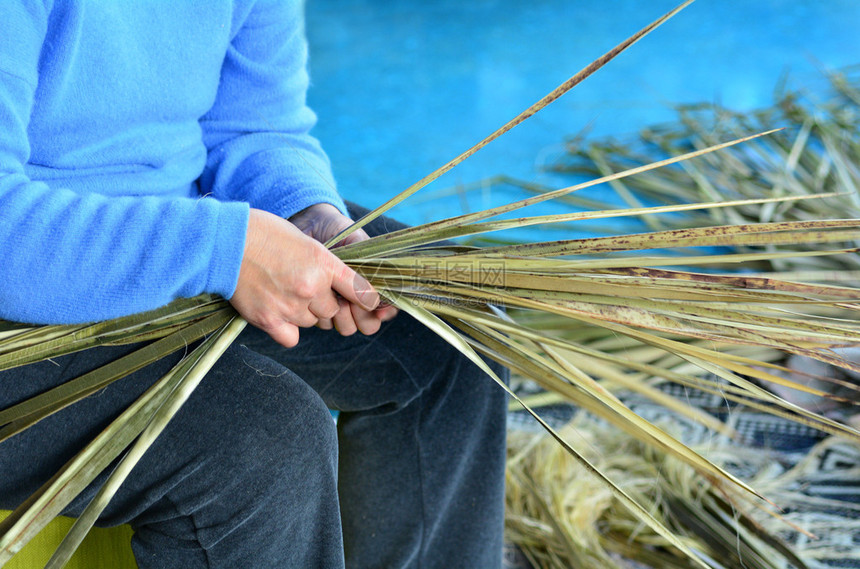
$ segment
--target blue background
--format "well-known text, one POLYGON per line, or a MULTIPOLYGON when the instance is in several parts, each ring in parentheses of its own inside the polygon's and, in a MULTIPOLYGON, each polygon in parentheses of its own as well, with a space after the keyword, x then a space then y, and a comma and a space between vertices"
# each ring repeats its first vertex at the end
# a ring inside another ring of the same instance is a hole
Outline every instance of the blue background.
MULTIPOLYGON (((309 0, 306 8, 311 55, 312 86, 308 100, 321 119, 315 132, 331 157, 341 193, 348 199, 375 207, 481 139, 604 52, 677 4, 674 0, 424 0, 309 0)), ((646 126, 673 118, 672 104, 712 101, 741 111, 769 105, 776 85, 786 77, 789 85, 816 89, 825 83, 821 72, 855 64, 860 58, 860 0, 698 0, 551 106, 501 138, 432 185, 425 193, 499 174, 554 184, 539 168, 559 155, 564 138, 588 128, 592 136, 631 134, 646 126)), ((461 212, 461 201, 454 197, 426 202, 418 195, 396 210, 396 216, 412 224, 461 212)), ((485 194, 485 206, 506 198, 485 194)))

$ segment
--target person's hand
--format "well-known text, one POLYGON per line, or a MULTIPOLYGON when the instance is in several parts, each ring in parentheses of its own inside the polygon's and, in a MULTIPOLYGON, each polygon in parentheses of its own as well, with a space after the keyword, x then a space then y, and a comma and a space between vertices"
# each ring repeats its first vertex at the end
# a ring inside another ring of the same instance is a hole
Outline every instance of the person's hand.
POLYGON ((310 327, 322 321, 328 322, 342 314, 344 303, 371 315, 379 302, 379 296, 369 283, 341 261, 316 240, 304 234, 293 223, 261 210, 251 209, 244 253, 237 287, 230 302, 248 322, 264 330, 277 342, 287 347, 294 347, 299 341, 299 327, 310 327))
MULTIPOLYGON (((337 314, 331 319, 321 318, 316 325, 323 329, 335 328, 343 335, 350 335, 358 331, 368 335, 377 332, 382 322, 390 320, 397 314, 397 309, 389 305, 381 305, 375 310, 368 311, 360 305, 340 299, 340 306, 337 314)), ((305 234, 322 243, 326 242, 351 225, 353 221, 344 215, 333 205, 323 203, 310 206, 291 217, 290 221, 305 234)), ((365 240, 370 237, 360 228, 336 245, 341 246, 365 240)))
MULTIPOLYGON (((308 207, 290 217, 289 221, 307 235, 322 243, 326 242, 351 225, 354 221, 341 213, 335 206, 325 203, 320 203, 308 207)), ((363 229, 358 229, 336 245, 341 246, 365 240, 369 238, 363 229)))

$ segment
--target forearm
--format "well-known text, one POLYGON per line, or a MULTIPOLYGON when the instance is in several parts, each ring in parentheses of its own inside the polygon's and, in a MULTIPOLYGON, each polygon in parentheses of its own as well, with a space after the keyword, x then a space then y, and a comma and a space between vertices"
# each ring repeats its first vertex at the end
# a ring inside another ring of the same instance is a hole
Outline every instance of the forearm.
POLYGON ((236 287, 249 210, 245 204, 221 204, 214 200, 168 199, 134 197, 109 199, 95 194, 82 195, 32 182, 19 173, 0 176, 0 209, 3 213, 0 237, 0 318, 31 323, 72 323, 102 320, 158 307, 176 298, 208 292, 230 296, 236 287))

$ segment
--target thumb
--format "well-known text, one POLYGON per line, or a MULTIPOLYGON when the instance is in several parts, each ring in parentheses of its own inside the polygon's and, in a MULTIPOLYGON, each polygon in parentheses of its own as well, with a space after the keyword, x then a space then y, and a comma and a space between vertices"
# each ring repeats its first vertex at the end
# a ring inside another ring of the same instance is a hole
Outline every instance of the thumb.
POLYGON ((365 310, 372 311, 378 306, 380 299, 379 295, 368 281, 341 261, 337 260, 338 265, 335 270, 331 288, 347 300, 364 308, 365 310))

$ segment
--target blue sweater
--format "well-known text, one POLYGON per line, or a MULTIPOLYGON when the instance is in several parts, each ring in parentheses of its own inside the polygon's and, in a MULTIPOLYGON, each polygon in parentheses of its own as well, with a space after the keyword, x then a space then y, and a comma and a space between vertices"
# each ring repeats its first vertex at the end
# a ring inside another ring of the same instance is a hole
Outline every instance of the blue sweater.
POLYGON ((301 1, 288 0, 3 0, 0 6, 0 318, 33 323, 72 323, 101 320, 159 307, 176 298, 208 292, 230 297, 236 288, 250 206, 286 217, 314 203, 328 202, 345 209, 334 188, 328 161, 317 141, 308 134, 316 118, 304 103, 308 81, 301 1))

